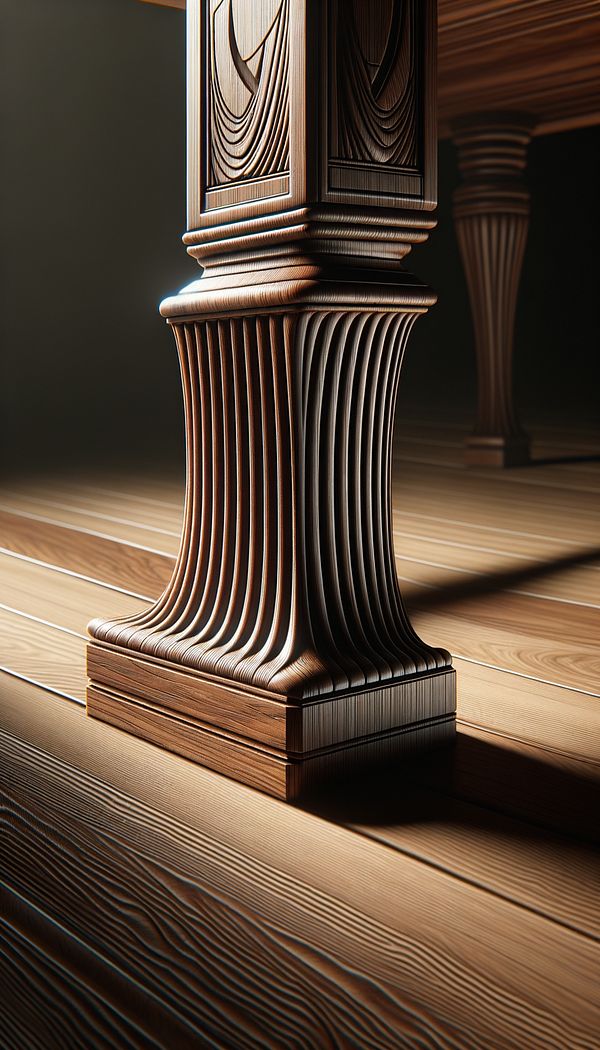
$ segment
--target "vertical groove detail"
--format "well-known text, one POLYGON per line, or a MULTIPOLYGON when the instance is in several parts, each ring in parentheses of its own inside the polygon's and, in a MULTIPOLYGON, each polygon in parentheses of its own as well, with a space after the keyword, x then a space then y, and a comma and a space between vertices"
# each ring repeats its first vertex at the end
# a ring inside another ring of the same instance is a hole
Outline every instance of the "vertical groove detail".
POLYGON ((176 664, 300 698, 328 695, 450 665, 447 653, 426 646, 414 633, 403 607, 395 571, 391 523, 391 445, 396 392, 404 350, 416 313, 327 310, 174 324, 184 390, 188 472, 183 540, 171 583, 159 601, 144 615, 91 626, 95 638, 176 664))
POLYGON ((459 164, 463 181, 455 193, 454 208, 456 231, 466 277, 473 318, 478 374, 478 409, 474 437, 501 439, 507 443, 527 441, 516 416, 513 400, 512 369, 514 330, 519 283, 529 224, 529 194, 523 181, 530 130, 528 119, 519 114, 489 115, 456 126, 454 139, 459 151, 459 164))

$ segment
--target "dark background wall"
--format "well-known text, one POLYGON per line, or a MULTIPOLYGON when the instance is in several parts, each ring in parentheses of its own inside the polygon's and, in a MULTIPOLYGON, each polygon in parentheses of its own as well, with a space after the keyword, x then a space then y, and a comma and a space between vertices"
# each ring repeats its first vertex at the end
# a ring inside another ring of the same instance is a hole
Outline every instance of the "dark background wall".
MULTIPOLYGON (((600 327, 597 303, 599 278, 596 246, 600 230, 600 126, 535 138, 529 149, 527 180, 532 194, 530 227, 523 268, 516 322, 514 370, 515 396, 523 419, 529 422, 560 420, 599 422, 600 414, 600 327)), ((414 250, 408 260, 418 274, 434 286, 440 298, 436 307, 414 327, 400 394, 400 408, 414 402, 430 415, 454 409, 469 421, 473 416, 476 392, 474 349, 466 288, 452 222, 451 197, 458 180, 455 148, 449 140, 440 143, 439 207, 438 224, 428 243, 414 250)))
MULTIPOLYGON (((2 267, 0 421, 0 443, 5 469, 62 466, 129 454, 134 461, 181 457, 181 398, 173 339, 157 312, 159 300, 199 274, 179 241, 185 225, 184 14, 129 0, 0 0, 2 45, 1 120, 2 178, 0 225, 2 267)), ((529 179, 533 192, 533 213, 517 322, 516 390, 524 418, 592 417, 597 407, 599 345, 594 257, 598 233, 599 129, 587 129, 533 141, 529 179)), ((457 176, 453 146, 440 144, 440 225, 428 244, 409 255, 409 264, 439 292, 439 305, 415 327, 400 395, 401 409, 422 411, 429 418, 449 411, 470 419, 475 399, 475 369, 466 291, 451 222, 450 197, 457 176)))
POLYGON ((180 240, 185 224, 185 13, 127 0, 0 0, 2 49, 1 126, 3 194, 1 207, 2 303, 1 443, 9 464, 16 457, 31 464, 40 455, 53 464, 128 450, 151 457, 167 455, 181 446, 181 396, 173 337, 156 310, 161 299, 199 274, 197 265, 186 254, 180 240))

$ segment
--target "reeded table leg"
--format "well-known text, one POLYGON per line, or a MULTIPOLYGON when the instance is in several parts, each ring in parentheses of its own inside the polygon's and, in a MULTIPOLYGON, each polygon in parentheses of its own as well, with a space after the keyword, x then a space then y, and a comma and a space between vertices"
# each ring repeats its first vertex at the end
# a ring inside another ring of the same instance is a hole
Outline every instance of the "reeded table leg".
POLYGON ((465 457, 467 464, 504 467, 526 463, 529 458, 529 441, 519 424, 513 402, 512 365, 515 315, 521 270, 529 223, 529 194, 523 179, 531 127, 529 119, 519 114, 491 114, 466 119, 454 128, 454 140, 458 148, 462 181, 454 196, 455 225, 469 292, 474 328, 478 375, 478 407, 475 431, 467 440, 465 457))

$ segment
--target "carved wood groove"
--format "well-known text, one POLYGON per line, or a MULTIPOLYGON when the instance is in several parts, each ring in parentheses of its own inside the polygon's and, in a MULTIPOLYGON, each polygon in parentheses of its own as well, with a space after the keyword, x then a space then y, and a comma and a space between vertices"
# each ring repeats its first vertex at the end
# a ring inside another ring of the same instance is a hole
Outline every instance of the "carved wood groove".
POLYGON ((337 42, 337 60, 333 70, 332 155, 337 158, 410 168, 417 168, 419 132, 416 109, 416 95, 418 88, 418 75, 416 65, 414 0, 395 0, 379 5, 375 17, 359 3, 351 3, 340 16, 336 0, 332 7, 341 29, 337 42))
MULTIPOLYGON (((210 64, 211 72, 209 83, 210 96, 209 181, 217 187, 238 180, 265 177, 289 169, 289 0, 281 0, 274 17, 264 35, 255 46, 251 55, 244 57, 240 54, 235 29, 234 0, 220 0, 209 9, 210 64), (226 61, 233 64, 240 82, 220 71, 226 61)), ((269 5, 263 2, 257 13, 263 16, 269 5)))
POLYGON ((394 564, 390 515, 391 442, 395 396, 405 343, 417 314, 310 312, 299 317, 289 314, 175 325, 186 394, 189 476, 184 538, 173 580, 158 604, 140 620, 95 627, 95 637, 162 659, 302 699, 442 667, 448 658, 429 649, 412 632, 401 601, 394 564))

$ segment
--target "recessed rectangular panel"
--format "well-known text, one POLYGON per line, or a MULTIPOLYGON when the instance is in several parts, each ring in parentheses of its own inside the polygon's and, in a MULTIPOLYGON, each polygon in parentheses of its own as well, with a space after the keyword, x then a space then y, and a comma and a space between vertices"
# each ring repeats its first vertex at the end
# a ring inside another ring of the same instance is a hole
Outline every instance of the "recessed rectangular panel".
POLYGON ((291 0, 206 0, 204 7, 203 57, 204 83, 204 211, 289 193, 290 143, 290 48, 289 33, 291 0))
POLYGON ((377 204, 387 207, 427 207, 427 168, 431 159, 431 112, 430 85, 426 82, 425 41, 431 34, 430 3, 417 0, 329 0, 324 28, 326 37, 324 86, 326 107, 324 198, 331 201, 377 204))

